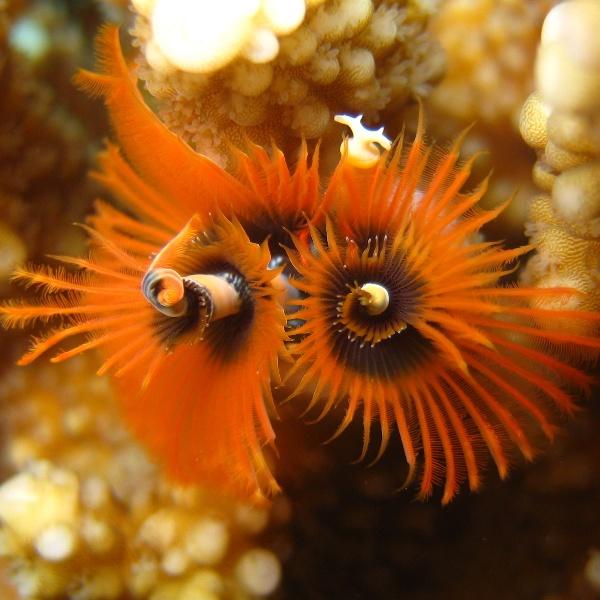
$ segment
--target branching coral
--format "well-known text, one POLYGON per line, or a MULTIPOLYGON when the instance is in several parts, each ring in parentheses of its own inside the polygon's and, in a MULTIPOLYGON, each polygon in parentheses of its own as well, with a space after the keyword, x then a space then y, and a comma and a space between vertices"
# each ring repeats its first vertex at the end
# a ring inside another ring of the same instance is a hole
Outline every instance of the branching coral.
POLYGON ((398 0, 391 2, 364 0, 286 1, 273 0, 219 3, 219 11, 214 3, 165 2, 133 2, 140 14, 133 32, 145 58, 138 72, 152 95, 158 97, 161 115, 168 127, 199 150, 224 163, 227 159, 227 143, 240 143, 244 134, 262 144, 274 139, 281 145, 296 144, 300 137, 317 139, 330 130, 333 115, 340 112, 364 113, 368 122, 376 122, 382 109, 399 109, 410 97, 424 96, 441 73, 443 62, 441 52, 426 31, 426 23, 436 4, 398 0), (171 39, 176 46, 189 39, 201 40, 202 44, 184 44, 185 56, 180 56, 180 49, 170 47, 171 39))
POLYGON ((252 538, 266 526, 269 516, 267 511, 226 500, 200 488, 180 488, 166 483, 122 428, 108 380, 95 377, 94 359, 80 358, 61 368, 46 366, 27 372, 12 370, 5 374, 0 390, 5 432, 6 469, 20 471, 0 486, 0 553, 8 562, 8 575, 22 598, 89 598, 107 600, 125 597, 195 599, 244 598, 268 595, 279 585, 280 563, 273 553, 256 545, 252 538))
POLYGON ((578 304, 590 309, 598 309, 600 305, 599 264, 600 258, 600 92, 598 69, 600 62, 600 46, 597 40, 597 32, 600 27, 600 5, 592 0, 569 0, 552 9, 544 23, 536 66, 537 90, 529 97, 522 110, 520 127, 524 140, 538 151, 538 160, 533 171, 534 182, 544 191, 531 204, 529 234, 538 247, 537 254, 529 263, 525 277, 541 286, 564 282, 588 293, 578 304))

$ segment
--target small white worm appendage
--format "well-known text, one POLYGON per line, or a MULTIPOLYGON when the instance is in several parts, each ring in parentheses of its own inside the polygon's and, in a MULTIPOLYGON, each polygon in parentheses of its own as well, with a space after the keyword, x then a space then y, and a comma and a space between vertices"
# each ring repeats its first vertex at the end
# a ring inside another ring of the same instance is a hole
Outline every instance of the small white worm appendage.
POLYGON ((359 298, 360 303, 364 306, 370 315, 375 316, 383 313, 389 307, 389 294, 386 288, 379 284, 375 283, 365 283, 360 289, 363 294, 359 298))
POLYGON ((348 126, 352 132, 352 136, 341 144, 340 149, 342 155, 347 151, 347 157, 351 164, 359 168, 369 168, 375 165, 379 159, 381 154, 380 147, 386 150, 390 149, 392 145, 392 141, 383 134, 384 127, 381 127, 377 130, 370 130, 365 128, 361 122, 363 114, 355 117, 348 115, 336 115, 334 118, 335 121, 348 126))

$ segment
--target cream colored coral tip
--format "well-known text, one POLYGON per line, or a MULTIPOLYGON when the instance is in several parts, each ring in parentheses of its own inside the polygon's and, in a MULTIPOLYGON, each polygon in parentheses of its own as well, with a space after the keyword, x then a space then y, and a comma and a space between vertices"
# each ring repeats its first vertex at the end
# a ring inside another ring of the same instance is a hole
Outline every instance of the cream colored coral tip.
POLYGON ((292 120, 292 128, 297 130, 299 134, 309 139, 313 139, 321 136, 324 132, 331 121, 331 115, 327 104, 319 99, 307 98, 305 101, 293 107, 292 120))
POLYGON ((178 525, 177 515, 174 511, 165 508, 159 510, 148 516, 142 524, 138 534, 139 540, 143 543, 160 552, 164 551, 168 547, 172 545, 177 537, 178 525))
POLYGON ((72 523, 76 518, 78 507, 78 496, 79 488, 77 479, 72 473, 55 469, 49 463, 36 462, 29 467, 28 471, 20 473, 0 485, 0 518, 25 542, 31 542, 41 531, 55 523, 72 523))
POLYGON ((275 59, 279 52, 279 42, 275 34, 270 30, 266 28, 257 28, 252 31, 240 53, 251 62, 257 64, 267 63, 275 59))
POLYGON ((38 535, 34 542, 35 549, 40 556, 45 559, 52 562, 57 562, 65 560, 73 554, 77 545, 77 537, 72 528, 64 524, 55 524, 47 527, 38 535))
POLYGON ((135 11, 145 16, 149 16, 153 10, 156 0, 131 0, 131 3, 135 11))
POLYGON ((554 111, 548 120, 548 137, 558 145, 573 152, 592 154, 600 154, 600 115, 595 115, 591 118, 585 115, 569 112, 564 112, 554 111))
POLYGON ((526 100, 521 110, 519 125, 520 132, 525 142, 530 146, 534 148, 543 148, 546 144, 548 140, 547 127, 547 123, 551 110, 538 93, 534 92, 526 100))
POLYGON ((285 35, 291 33, 303 22, 305 14, 306 8, 304 0, 263 0, 262 5, 262 12, 273 32, 279 35, 285 35))
POLYGON ((271 552, 267 550, 259 548, 255 548, 244 553, 237 563, 235 571, 238 581, 246 591, 253 595, 264 596, 271 594, 277 587, 281 579, 281 566, 277 557, 271 552))
POLYGON ((188 568, 190 564, 190 558, 183 548, 175 547, 176 548, 171 548, 166 551, 162 559, 161 564, 163 570, 167 575, 174 576, 178 576, 184 573, 188 568))
POLYGON ((555 109, 570 112, 592 113, 596 111, 600 94, 600 69, 574 60, 571 53, 561 44, 540 45, 536 62, 536 80, 538 88, 543 98, 555 109))
POLYGON ((271 84, 273 79, 273 67, 269 65, 250 64, 245 61, 241 61, 233 65, 230 74, 229 85, 232 90, 244 96, 255 97, 259 96, 267 90, 271 84))
POLYGON ((566 170, 556 177, 553 188, 553 205, 560 217, 569 223, 587 221, 600 217, 600 161, 591 161, 566 170))
POLYGON ((564 47, 570 58, 575 61, 592 67, 600 65, 600 37, 598 33, 600 29, 600 2, 596 0, 571 0, 557 5, 547 15, 542 28, 541 45, 559 44, 564 47))
POLYGON ((362 115, 354 117, 347 115, 336 115, 334 118, 335 121, 348 126, 352 132, 352 137, 341 145, 340 149, 342 153, 347 152, 347 157, 350 163, 355 166, 361 168, 368 168, 374 165, 379 160, 380 156, 379 146, 387 150, 391 149, 392 141, 383 134, 383 126, 377 130, 370 130, 365 128, 361 123, 362 115))
POLYGON ((225 555, 229 544, 229 534, 226 523, 221 520, 207 517, 200 520, 190 529, 185 538, 185 548, 188 554, 194 562, 203 565, 213 565, 221 561, 225 555))
POLYGON ((260 7, 260 0, 219 0, 215 2, 207 2, 195 0, 156 0, 152 17, 152 27, 154 38, 163 55, 176 67, 182 70, 195 73, 212 72, 224 66, 236 57, 246 42, 252 30, 253 19, 260 7))
POLYGON ((109 552, 114 546, 117 540, 116 535, 108 524, 94 517, 87 517, 82 520, 80 527, 80 534, 90 549, 97 554, 103 554, 109 552))

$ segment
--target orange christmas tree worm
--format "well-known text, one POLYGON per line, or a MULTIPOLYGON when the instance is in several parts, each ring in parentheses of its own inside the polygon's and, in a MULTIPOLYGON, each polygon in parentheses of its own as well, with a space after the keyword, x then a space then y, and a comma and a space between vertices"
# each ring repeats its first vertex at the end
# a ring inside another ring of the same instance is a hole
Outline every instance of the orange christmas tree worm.
POLYGON ((490 453, 502 478, 506 477, 514 447, 527 459, 534 457, 536 430, 552 440, 556 427, 555 412, 573 412, 573 399, 564 386, 588 393, 593 379, 567 363, 567 358, 598 355, 600 339, 577 333, 577 323, 585 322, 597 331, 600 314, 574 310, 554 310, 542 308, 548 298, 559 304, 579 293, 567 288, 546 289, 505 286, 501 280, 515 269, 510 265, 532 248, 503 249, 498 243, 475 241, 474 236, 504 208, 485 212, 477 207, 487 185, 485 181, 474 192, 462 193, 473 159, 459 165, 460 140, 446 153, 425 144, 422 113, 417 134, 411 149, 397 148, 365 170, 344 155, 326 190, 323 207, 330 214, 325 228, 311 227, 311 244, 297 238, 289 256, 299 276, 292 282, 302 293, 294 318, 304 323, 293 332, 300 340, 292 349, 297 359, 289 377, 302 375, 295 395, 311 385, 314 391, 307 411, 320 404, 319 419, 343 402, 346 411, 335 436, 342 432, 362 410, 364 437, 361 459, 367 454, 374 418, 382 428, 377 459, 385 451, 394 428, 400 436, 412 479, 421 455, 420 497, 429 497, 435 484, 443 485, 442 503, 450 501, 465 478, 473 491, 481 486, 481 467, 490 453))
POLYGON ((318 161, 309 162, 306 146, 302 148, 295 170, 291 173, 282 154, 250 145, 247 153, 238 152, 239 171, 236 178, 190 148, 167 130, 145 105, 121 53, 117 28, 105 27, 98 37, 100 73, 81 72, 76 78, 77 85, 105 99, 120 147, 110 144, 99 158, 99 170, 93 176, 118 199, 119 209, 100 200, 86 228, 90 239, 90 257, 54 257, 75 270, 40 268, 19 270, 14 278, 40 290, 40 301, 32 304, 13 302, 0 309, 5 326, 14 327, 41 321, 50 329, 19 361, 24 366, 48 350, 85 334, 88 339, 56 354, 51 360, 57 362, 92 348, 99 348, 105 357, 98 373, 113 372, 119 383, 125 416, 138 435, 173 475, 184 482, 205 482, 246 498, 268 495, 279 489, 263 457, 262 446, 273 443, 271 381, 279 381, 278 360, 286 354, 283 307, 277 300, 282 293, 281 269, 273 264, 269 244, 278 248, 275 236, 298 230, 318 202, 318 161))

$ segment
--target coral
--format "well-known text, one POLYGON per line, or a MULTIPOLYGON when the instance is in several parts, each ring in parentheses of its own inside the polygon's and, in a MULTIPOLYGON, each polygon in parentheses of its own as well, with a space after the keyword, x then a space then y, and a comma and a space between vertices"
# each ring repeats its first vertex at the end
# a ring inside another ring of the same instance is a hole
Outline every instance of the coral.
POLYGON ((523 227, 527 217, 526 199, 536 192, 531 182, 530 171, 533 158, 523 145, 517 131, 518 118, 521 105, 534 86, 532 74, 536 47, 544 16, 555 0, 532 0, 525 2, 510 0, 449 0, 442 4, 439 11, 432 19, 432 30, 442 45, 447 55, 447 73, 426 102, 431 118, 431 130, 437 138, 450 139, 466 127, 472 128, 465 144, 465 153, 483 152, 484 157, 476 168, 476 176, 481 176, 493 168, 494 174, 483 202, 484 207, 495 208, 516 190, 520 191, 508 208, 490 228, 488 232, 492 238, 510 239, 512 243, 523 243, 523 227))
POLYGON ((27 371, 13 369, 6 373, 0 386, 0 398, 5 434, 5 468, 17 472, 0 486, 0 554, 6 562, 8 576, 22 598, 62 598, 107 600, 128 594, 140 598, 204 598, 246 598, 269 595, 279 585, 281 570, 279 560, 270 550, 259 547, 253 538, 264 529, 270 516, 267 510, 233 502, 196 487, 181 488, 166 482, 122 428, 108 379, 94 377, 94 358, 79 358, 62 367, 43 366, 27 371))
POLYGON ((522 103, 533 87, 531 68, 543 19, 555 0, 536 0, 525 2, 514 0, 447 0, 432 20, 432 28, 447 53, 447 74, 431 95, 431 105, 436 111, 463 122, 476 121, 499 127, 516 126, 522 103))
POLYGON ((597 32, 600 25, 600 5, 592 0, 569 0, 554 8, 544 22, 536 65, 536 89, 524 104, 520 120, 520 129, 524 140, 537 151, 538 159, 533 171, 533 180, 544 191, 531 203, 528 229, 531 239, 537 246, 537 253, 529 263, 523 279, 541 286, 564 280, 587 294, 578 304, 590 310, 600 309, 600 111, 600 78, 597 73, 600 62, 600 46, 597 40, 597 32))
POLYGON ((368 122, 376 123, 383 110, 397 110, 411 98, 427 95, 433 82, 440 76, 443 65, 441 52, 426 29, 428 17, 434 12, 437 2, 350 0, 302 1, 264 0, 260 2, 223 1, 218 11, 213 4, 179 1, 133 2, 139 15, 132 33, 144 56, 138 72, 152 95, 157 98, 161 116, 169 128, 199 150, 223 164, 227 163, 227 143, 240 143, 245 135, 263 145, 273 139, 282 147, 297 145, 299 138, 316 139, 331 131, 332 115, 342 112, 363 113, 368 122), (181 40, 202 39, 202 44, 185 44, 183 57, 179 47, 181 40))
POLYGON ((240 55, 251 63, 260 64, 272 61, 279 53, 279 42, 277 37, 293 33, 304 20, 306 7, 303 0, 289 0, 285 3, 277 0, 264 0, 260 2, 244 0, 228 0, 216 5, 206 5, 187 0, 155 0, 151 2, 135 2, 134 6, 149 17, 152 28, 152 44, 155 60, 159 60, 163 69, 175 68, 190 73, 212 73, 227 65, 240 55))

